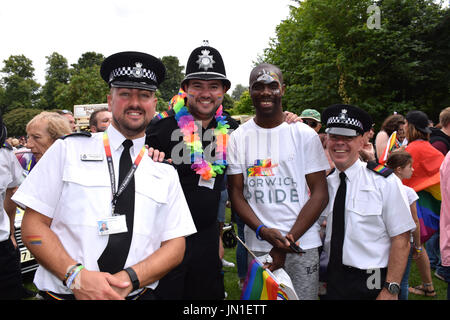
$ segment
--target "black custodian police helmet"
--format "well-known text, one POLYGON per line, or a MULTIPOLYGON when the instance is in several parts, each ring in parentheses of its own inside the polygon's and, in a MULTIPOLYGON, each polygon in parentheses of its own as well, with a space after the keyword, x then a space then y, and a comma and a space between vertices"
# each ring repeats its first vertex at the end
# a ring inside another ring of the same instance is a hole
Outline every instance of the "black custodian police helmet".
POLYGON ((193 79, 208 80, 221 80, 226 87, 229 88, 231 87, 231 82, 227 79, 226 74, 225 68, 223 60, 219 51, 214 48, 208 45, 204 45, 193 50, 188 60, 186 68, 186 75, 181 84, 181 88, 189 80, 193 79))
POLYGON ((157 58, 149 54, 138 52, 129 51, 127 52, 120 52, 107 57, 102 63, 100 71, 101 77, 107 82, 110 87, 133 88, 152 91, 156 91, 159 85, 164 81, 166 72, 164 64, 157 58))
POLYGON ((355 106, 342 104, 336 104, 326 108, 322 113, 322 123, 326 124, 326 133, 345 136, 354 136, 361 135, 370 130, 373 122, 371 116, 366 111, 355 106))

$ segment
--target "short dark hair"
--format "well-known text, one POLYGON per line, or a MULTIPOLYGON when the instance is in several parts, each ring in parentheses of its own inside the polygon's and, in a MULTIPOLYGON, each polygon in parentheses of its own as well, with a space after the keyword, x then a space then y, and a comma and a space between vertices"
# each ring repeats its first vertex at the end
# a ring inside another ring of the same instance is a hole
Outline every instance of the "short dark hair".
POLYGON ((384 121, 381 127, 381 130, 385 131, 389 137, 394 131, 398 131, 400 125, 406 123, 405 120, 406 120, 404 116, 399 114, 395 114, 387 117, 384 121))
POLYGON ((89 127, 94 126, 96 127, 98 123, 97 119, 96 117, 98 113, 108 111, 108 108, 102 108, 100 109, 96 109, 90 116, 89 123, 89 127))

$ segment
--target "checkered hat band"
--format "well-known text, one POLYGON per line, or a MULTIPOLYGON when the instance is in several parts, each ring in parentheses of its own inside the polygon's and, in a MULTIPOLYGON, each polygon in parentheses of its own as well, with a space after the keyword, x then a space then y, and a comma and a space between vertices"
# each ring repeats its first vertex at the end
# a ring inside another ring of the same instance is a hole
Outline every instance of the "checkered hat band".
POLYGON ((119 77, 126 76, 128 76, 133 77, 138 79, 142 78, 146 78, 151 80, 157 83, 157 79, 155 73, 152 71, 144 68, 140 68, 138 73, 137 72, 136 67, 122 67, 116 69, 111 72, 110 77, 110 82, 119 77), (138 77, 137 74, 139 75, 138 77))
POLYGON ((361 122, 359 120, 352 118, 347 117, 346 119, 341 119, 343 118, 336 116, 338 117, 330 117, 327 122, 327 126, 329 126, 331 124, 341 124, 341 125, 357 127, 363 130, 363 126, 361 122))

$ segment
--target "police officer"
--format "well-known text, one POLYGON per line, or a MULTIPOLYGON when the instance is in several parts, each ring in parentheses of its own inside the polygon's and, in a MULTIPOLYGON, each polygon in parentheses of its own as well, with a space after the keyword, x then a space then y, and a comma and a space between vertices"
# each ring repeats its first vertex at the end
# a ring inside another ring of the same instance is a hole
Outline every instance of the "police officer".
POLYGON ((177 169, 181 184, 198 232, 186 239, 186 254, 182 264, 162 279, 156 294, 162 299, 222 299, 224 295, 223 275, 221 269, 222 265, 219 256, 219 233, 217 214, 226 166, 225 158, 226 146, 218 149, 216 143, 225 141, 230 129, 235 129, 238 125, 232 118, 223 113, 222 103, 225 95, 231 84, 226 75, 225 66, 219 51, 212 47, 205 45, 193 50, 187 62, 186 75, 181 84, 182 91, 176 97, 172 109, 163 115, 160 120, 154 119, 147 130, 147 145, 164 152, 173 162, 177 169), (196 146, 186 144, 195 141, 201 142, 196 146))
POLYGON ((34 282, 45 299, 121 299, 125 298, 154 299, 153 292, 162 276, 182 261, 185 247, 185 236, 196 231, 175 170, 167 164, 155 163, 147 154, 144 144, 146 127, 154 115, 157 100, 155 94, 157 87, 164 79, 165 67, 157 58, 141 52, 120 52, 105 59, 99 72, 111 89, 107 98, 109 110, 112 114, 112 123, 103 134, 78 133, 57 141, 51 146, 15 194, 13 200, 26 208, 22 229, 23 241, 40 263, 34 282))
POLYGON ((20 299, 23 295, 23 290, 20 265, 20 258, 18 254, 17 245, 14 235, 14 225, 16 209, 15 203, 11 201, 11 197, 15 189, 23 181, 22 169, 14 154, 12 147, 5 143, 7 132, 6 128, 3 124, 1 114, 0 117, 0 299, 20 299))
POLYGON ((332 105, 322 112, 322 119, 327 128, 326 132, 328 136, 327 149, 337 169, 327 177, 330 199, 329 203, 323 214, 327 216, 327 226, 324 250, 329 256, 327 275, 327 299, 397 299, 401 281, 409 252, 409 231, 415 227, 400 180, 388 169, 375 163, 365 163, 359 160, 359 151, 363 145, 363 134, 371 129, 372 120, 369 114, 360 108, 349 105, 332 105))

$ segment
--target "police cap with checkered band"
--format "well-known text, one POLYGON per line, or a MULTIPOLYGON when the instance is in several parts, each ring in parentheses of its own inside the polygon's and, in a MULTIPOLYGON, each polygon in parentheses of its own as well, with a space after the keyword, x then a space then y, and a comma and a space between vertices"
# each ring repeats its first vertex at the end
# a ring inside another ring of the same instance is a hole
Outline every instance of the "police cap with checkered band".
POLYGON ((143 90, 156 91, 157 87, 165 80, 166 69, 163 63, 157 58, 151 55, 145 53, 128 51, 129 52, 120 52, 107 57, 103 62, 100 69, 101 77, 107 82, 110 87, 142 89, 143 90))
POLYGON ((335 104, 325 109, 322 113, 322 122, 327 125, 325 130, 328 134, 332 134, 346 136, 356 136, 361 135, 370 130, 372 126, 372 118, 367 112, 360 108, 355 106, 342 104, 335 104))
MULTIPOLYGON (((221 80, 224 86, 230 89, 231 83, 226 76, 225 66, 221 55, 218 50, 208 45, 203 45, 197 48, 192 51, 188 60, 186 68, 186 74, 181 84, 182 88, 187 81, 192 79, 209 80, 221 80)), ((205 44, 209 42, 205 41, 205 44)))

